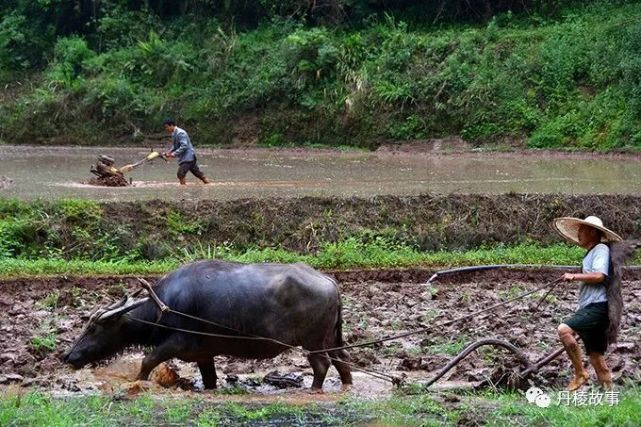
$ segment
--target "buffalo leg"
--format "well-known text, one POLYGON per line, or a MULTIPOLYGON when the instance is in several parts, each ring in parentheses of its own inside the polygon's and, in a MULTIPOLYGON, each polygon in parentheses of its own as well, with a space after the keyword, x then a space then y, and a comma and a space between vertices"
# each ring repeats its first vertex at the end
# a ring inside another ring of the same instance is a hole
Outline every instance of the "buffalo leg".
POLYGON ((318 353, 314 353, 307 356, 310 363, 313 371, 314 376, 312 386, 312 390, 321 390, 329 367, 330 366, 330 362, 326 354, 318 353))
POLYGON ((351 369, 349 365, 344 362, 344 360, 349 360, 349 356, 345 350, 338 350, 340 351, 335 351, 329 354, 332 358, 331 362, 338 372, 340 376, 343 385, 352 385, 352 378, 351 369))
POLYGON ((171 359, 175 354, 175 347, 170 341, 166 341, 164 344, 156 348, 143 359, 140 372, 138 376, 138 380, 147 380, 149 375, 153 369, 161 363, 171 359))
POLYGON ((217 386, 217 378, 214 361, 210 359, 210 360, 201 361, 197 362, 202 377, 203 383, 205 389, 215 389, 217 386))

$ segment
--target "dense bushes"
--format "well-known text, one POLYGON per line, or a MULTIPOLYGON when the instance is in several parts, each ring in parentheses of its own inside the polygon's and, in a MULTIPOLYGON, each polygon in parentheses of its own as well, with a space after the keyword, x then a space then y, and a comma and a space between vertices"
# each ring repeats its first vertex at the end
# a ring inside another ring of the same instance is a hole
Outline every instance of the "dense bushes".
MULTIPOLYGON (((406 23, 391 15, 370 18, 357 27, 308 26, 298 21, 281 19, 260 25, 257 29, 238 32, 220 21, 224 16, 192 18, 179 12, 171 23, 141 10, 125 10, 123 4, 114 6, 122 15, 103 10, 95 33, 58 39, 41 83, 16 101, 0 105, 0 137, 15 142, 39 142, 63 134, 65 141, 80 143, 131 142, 131 136, 158 131, 163 117, 174 114, 199 143, 259 142, 270 145, 310 143, 372 147, 382 140, 408 140, 456 134, 476 143, 494 142, 503 137, 525 138, 531 147, 610 149, 641 146, 641 24, 632 17, 641 16, 641 4, 614 6, 605 2, 567 11, 558 19, 504 13, 479 26, 431 28, 406 23)), ((558 3, 540 1, 539 7, 555 9, 558 3)), ((261 1, 264 10, 277 7, 268 1, 261 1)), ((371 0, 367 7, 377 9, 383 4, 371 0)), ((499 8, 511 2, 493 2, 499 8)), ((286 9, 297 1, 280 4, 286 9)))

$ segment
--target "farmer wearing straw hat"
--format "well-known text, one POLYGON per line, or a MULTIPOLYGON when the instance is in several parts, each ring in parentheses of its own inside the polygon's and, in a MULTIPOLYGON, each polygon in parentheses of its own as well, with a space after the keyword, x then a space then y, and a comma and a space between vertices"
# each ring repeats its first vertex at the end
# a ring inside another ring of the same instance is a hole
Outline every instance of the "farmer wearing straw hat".
POLYGON ((609 243, 622 240, 620 236, 603 226, 602 220, 594 216, 589 216, 584 219, 565 217, 555 219, 554 224, 557 231, 567 239, 588 251, 582 262, 582 273, 564 273, 562 280, 581 282, 578 300, 578 310, 568 319, 559 325, 558 334, 572 363, 575 373, 567 388, 571 391, 576 390, 588 381, 589 375, 583 365, 581 350, 575 337, 575 333, 581 337, 591 364, 594 368, 599 382, 606 389, 612 389, 612 375, 607 365, 604 355, 608 345, 609 324, 608 299, 608 285, 612 279, 609 243))

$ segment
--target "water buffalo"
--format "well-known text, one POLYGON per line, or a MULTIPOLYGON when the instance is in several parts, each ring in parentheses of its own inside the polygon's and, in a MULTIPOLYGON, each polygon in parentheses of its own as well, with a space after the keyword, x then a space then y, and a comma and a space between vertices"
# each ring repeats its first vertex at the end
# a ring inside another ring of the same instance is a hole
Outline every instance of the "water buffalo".
MULTIPOLYGON (((159 280, 154 289, 160 300, 172 309, 214 322, 227 328, 205 323, 169 312, 161 315, 160 324, 175 328, 225 335, 268 337, 309 351, 343 346, 341 304, 339 291, 334 280, 304 264, 239 264, 213 260, 191 263, 172 272, 159 280)), ((111 357, 132 345, 140 345, 153 349, 144 357, 138 379, 147 379, 152 369, 162 362, 174 358, 197 363, 206 389, 215 388, 217 379, 213 356, 224 355, 253 359, 272 358, 286 350, 286 346, 272 341, 214 337, 172 330, 138 321, 156 322, 161 311, 151 298, 135 299, 127 297, 121 301, 93 314, 81 335, 63 357, 64 361, 76 368, 111 357)), ((344 385, 352 383, 350 367, 340 360, 348 360, 345 350, 328 352, 333 359, 329 360, 326 353, 314 353, 307 356, 314 373, 312 389, 321 390, 330 362, 335 366, 344 385)))

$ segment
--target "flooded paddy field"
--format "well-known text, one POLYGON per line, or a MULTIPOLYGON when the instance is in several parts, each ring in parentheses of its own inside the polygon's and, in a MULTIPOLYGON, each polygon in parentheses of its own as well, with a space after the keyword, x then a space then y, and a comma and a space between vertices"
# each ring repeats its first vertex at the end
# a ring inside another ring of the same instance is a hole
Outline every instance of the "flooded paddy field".
MULTIPOLYGON (((353 387, 342 391, 336 370, 331 367, 322 394, 309 394, 312 373, 305 356, 289 351, 269 360, 244 360, 223 356, 216 357, 219 390, 205 392, 196 365, 175 360, 159 370, 146 382, 134 381, 144 350, 132 349, 106 362, 76 370, 62 364, 60 356, 80 333, 91 309, 114 301, 124 293, 136 289, 135 278, 59 278, 3 280, 0 284, 0 391, 11 387, 26 390, 40 390, 57 396, 126 395, 147 391, 165 396, 204 396, 213 401, 234 401, 250 403, 288 402, 292 403, 333 402, 349 397, 368 400, 382 399, 393 395, 395 387, 389 382, 355 371, 353 387), (289 378, 285 385, 272 379, 289 378), (162 380, 169 375, 173 381, 162 380)), ((558 287, 537 310, 532 310, 542 294, 536 294, 499 309, 491 316, 429 330, 429 326, 467 314, 517 295, 554 279, 559 272, 543 271, 499 271, 462 275, 457 278, 443 278, 427 287, 412 273, 386 277, 404 277, 403 281, 372 278, 371 270, 361 281, 356 274, 341 282, 345 341, 350 344, 428 327, 428 332, 371 346, 349 350, 351 360, 356 366, 404 378, 407 384, 415 384, 429 379, 468 344, 482 338, 494 338, 510 341, 533 362, 559 348, 556 326, 575 309, 577 289, 568 285, 558 287)), ((499 386, 518 365, 510 353, 486 346, 473 353, 433 386, 430 390, 467 389, 499 386)), ((637 340, 641 315, 641 279, 635 277, 624 285, 625 313, 619 342, 611 346, 609 360, 617 384, 641 378, 641 352, 637 340)), ((552 362, 530 379, 538 387, 562 388, 570 377, 569 363, 562 358, 552 362)))
POLYGON ((114 157, 118 167, 144 158, 151 149, 162 151, 168 147, 158 143, 138 148, 106 147, 48 147, 0 146, 0 176, 4 177, 0 189, 2 196, 30 199, 41 198, 50 199, 76 197, 104 200, 207 199, 227 200, 243 198, 318 196, 336 196, 413 195, 427 193, 469 193, 500 194, 509 192, 526 193, 548 193, 635 194, 641 184, 641 158, 634 155, 602 155, 586 153, 480 153, 470 152, 445 154, 437 151, 406 151, 380 150, 376 152, 343 152, 330 150, 286 149, 198 149, 200 167, 213 183, 205 186, 189 175, 187 187, 180 187, 175 176, 177 167, 173 160, 167 163, 158 159, 125 175, 132 182, 129 187, 117 188, 98 187, 86 184, 91 176, 89 169, 100 153, 114 157))

